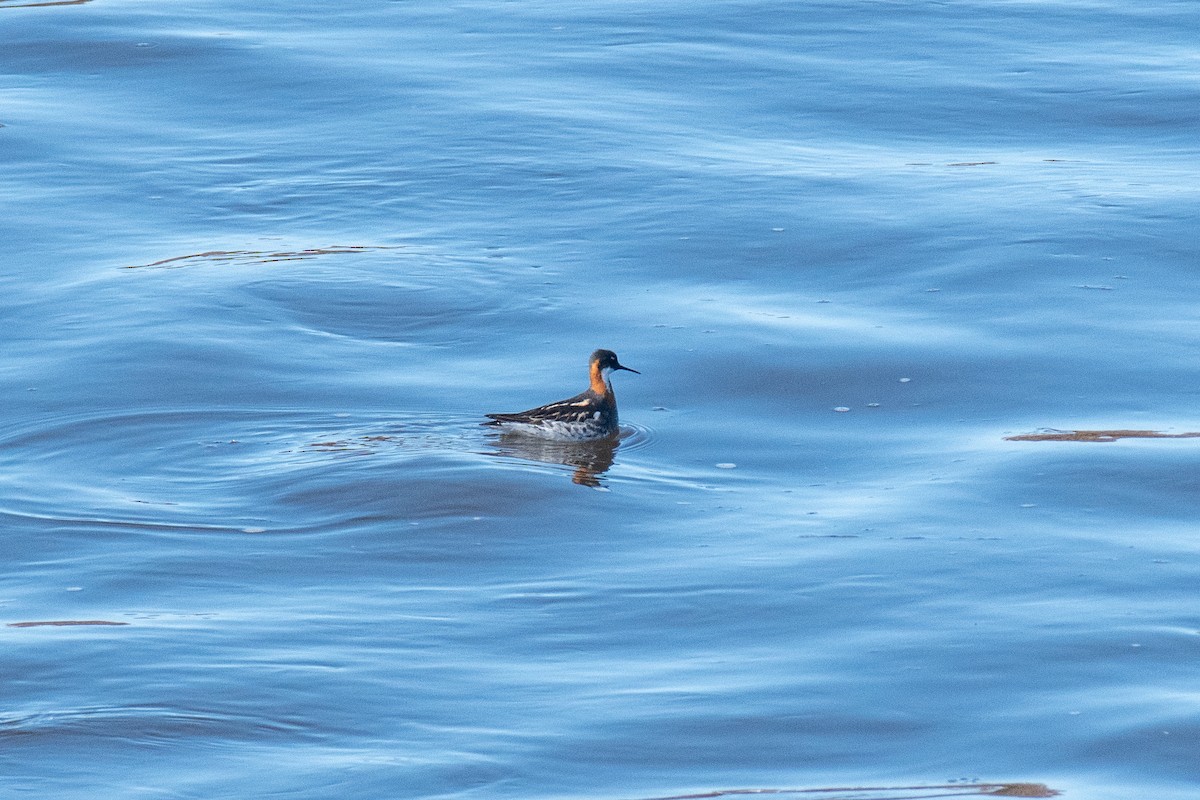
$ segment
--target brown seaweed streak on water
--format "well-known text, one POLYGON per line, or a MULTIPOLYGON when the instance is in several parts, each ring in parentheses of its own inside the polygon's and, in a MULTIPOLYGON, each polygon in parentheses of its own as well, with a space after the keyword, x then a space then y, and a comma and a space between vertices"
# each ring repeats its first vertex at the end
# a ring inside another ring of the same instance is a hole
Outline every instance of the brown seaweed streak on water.
POLYGON ((819 796, 829 800, 904 800, 924 800, 928 798, 965 797, 1008 797, 1043 798, 1059 796, 1060 792, 1039 783, 1019 783, 958 784, 891 787, 848 787, 801 789, 735 789, 651 798, 645 800, 706 800, 710 798, 749 796, 777 796, 794 795, 819 796))
POLYGON ((1041 432, 1004 437, 1006 441, 1064 441, 1087 442, 1111 442, 1126 438, 1162 438, 1167 439, 1196 438, 1200 437, 1200 432, 1190 432, 1171 434, 1148 430, 1137 430, 1120 429, 1116 430, 1080 430, 1066 431, 1050 430, 1041 432))
POLYGON ((126 626, 130 623, 100 620, 55 620, 51 621, 29 621, 25 622, 9 623, 7 627, 24 628, 51 626, 126 626))
POLYGON ((370 435, 350 439, 313 442, 302 449, 308 452, 322 452, 361 455, 370 455, 377 451, 380 443, 394 441, 396 437, 385 435, 370 435))
POLYGON ((54 6, 75 5, 84 4, 92 0, 47 0, 43 2, 23 3, 10 4, 5 0, 0 0, 0 8, 16 8, 37 7, 54 6))
POLYGON ((250 262, 267 263, 306 260, 326 255, 358 254, 375 251, 398 249, 399 246, 330 246, 332 247, 306 249, 294 251, 264 251, 246 250, 224 251, 209 251, 164 259, 147 264, 126 266, 126 269, 159 268, 179 268, 195 262, 222 263, 227 262, 250 262))

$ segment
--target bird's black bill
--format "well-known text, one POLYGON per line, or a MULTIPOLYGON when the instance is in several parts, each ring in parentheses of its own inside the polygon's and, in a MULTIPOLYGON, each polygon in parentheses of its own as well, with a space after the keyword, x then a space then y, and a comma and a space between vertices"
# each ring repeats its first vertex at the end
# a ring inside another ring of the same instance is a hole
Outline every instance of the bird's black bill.
POLYGON ((626 367, 618 364, 618 365, 614 367, 614 370, 621 370, 628 371, 632 372, 636 374, 641 374, 640 372, 631 368, 626 367))

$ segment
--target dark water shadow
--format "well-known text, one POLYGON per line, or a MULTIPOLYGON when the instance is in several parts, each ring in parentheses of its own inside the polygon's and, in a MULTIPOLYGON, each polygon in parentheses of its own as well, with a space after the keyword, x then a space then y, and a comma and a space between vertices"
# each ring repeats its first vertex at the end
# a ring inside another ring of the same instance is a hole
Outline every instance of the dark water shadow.
POLYGON ((594 488, 604 487, 603 475, 613 466, 617 450, 621 447, 621 436, 610 439, 580 442, 565 442, 539 439, 517 434, 500 434, 493 443, 493 449, 488 455, 521 459, 526 461, 561 465, 572 469, 571 481, 578 485, 594 488))
POLYGON ((55 6, 78 5, 90 2, 92 0, 46 0, 42 2, 37 2, 11 3, 6 0, 0 0, 0 8, 19 8, 38 7, 55 6))
POLYGON ((1049 788, 1042 783, 983 783, 885 787, 851 787, 792 789, 734 789, 650 798, 644 800, 701 800, 744 796, 805 797, 814 797, 826 800, 923 800, 930 798, 1009 797, 1032 798, 1045 798, 1058 796, 1061 792, 1049 788))
POLYGON ((51 620, 49 621, 28 621, 24 622, 8 623, 7 627, 20 628, 45 627, 99 626, 126 626, 130 623, 104 620, 51 620))
POLYGON ((1115 429, 1111 430, 1077 430, 1067 431, 1048 429, 1038 432, 1004 437, 1006 441, 1061 441, 1084 442, 1111 442, 1127 438, 1148 438, 1169 439, 1196 438, 1200 437, 1200 432, 1191 432, 1172 434, 1148 430, 1115 429))

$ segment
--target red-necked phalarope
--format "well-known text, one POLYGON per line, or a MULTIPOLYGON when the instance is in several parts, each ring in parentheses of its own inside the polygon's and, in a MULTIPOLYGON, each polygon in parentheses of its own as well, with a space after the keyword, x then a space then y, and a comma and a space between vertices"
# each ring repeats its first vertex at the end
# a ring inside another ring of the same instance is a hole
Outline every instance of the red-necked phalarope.
POLYGON ((618 417, 615 397, 609 378, 612 372, 620 370, 640 373, 619 363, 616 354, 610 350, 600 349, 591 354, 589 362, 590 388, 573 397, 517 413, 491 413, 486 415, 491 421, 482 424, 500 427, 504 430, 549 439, 564 441, 583 441, 613 437, 618 431, 618 417))

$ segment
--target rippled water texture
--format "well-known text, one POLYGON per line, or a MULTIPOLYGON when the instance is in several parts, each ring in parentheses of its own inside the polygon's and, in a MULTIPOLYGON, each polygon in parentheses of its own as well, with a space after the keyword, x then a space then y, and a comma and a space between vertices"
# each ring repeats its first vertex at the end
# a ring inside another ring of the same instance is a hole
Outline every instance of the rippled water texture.
POLYGON ((52 798, 542 798, 591 800, 768 795, 866 800, 1062 794, 1079 800, 1191 800, 1200 784, 1197 311, 1196 236, 1200 9, 1187 2, 430 2, 0 1, 0 321, 0 528, 6 565, 0 587, 0 796, 52 798), (500 436, 480 425, 484 413, 528 408, 584 389, 588 353, 602 346, 643 374, 614 374, 623 434, 611 442, 565 445, 500 436))

